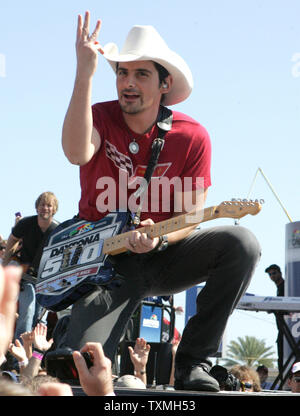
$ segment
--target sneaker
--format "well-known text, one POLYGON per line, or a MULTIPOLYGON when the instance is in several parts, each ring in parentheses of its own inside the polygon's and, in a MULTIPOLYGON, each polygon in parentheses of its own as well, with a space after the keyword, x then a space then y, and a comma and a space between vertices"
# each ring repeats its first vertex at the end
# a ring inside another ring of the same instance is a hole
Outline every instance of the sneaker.
POLYGON ((204 364, 199 364, 197 365, 187 366, 185 367, 181 366, 175 368, 175 382, 174 384, 175 390, 187 390, 202 391, 219 392, 220 390, 219 384, 216 379, 209 374, 209 368, 204 364))

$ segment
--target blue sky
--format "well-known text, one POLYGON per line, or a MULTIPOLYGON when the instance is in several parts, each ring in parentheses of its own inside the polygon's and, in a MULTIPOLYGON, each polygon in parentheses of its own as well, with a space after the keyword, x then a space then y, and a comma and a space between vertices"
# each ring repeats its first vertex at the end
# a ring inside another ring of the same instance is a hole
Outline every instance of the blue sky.
MULTIPOLYGON (((92 28, 99 17, 103 22, 99 40, 103 45, 112 41, 121 46, 130 28, 135 24, 151 24, 157 29, 169 45, 187 61, 193 73, 195 86, 190 98, 173 109, 187 113, 205 126, 211 136, 213 153, 212 166, 212 186, 208 194, 207 207, 232 198, 246 198, 258 167, 263 170, 293 221, 300 220, 299 172, 300 96, 300 2, 291 0, 213 0, 209 2, 200 0, 132 1, 128 2, 73 1, 47 2, 14 0, 0 4, 0 88, 1 194, 0 234, 7 237, 14 221, 14 212, 21 211, 24 216, 34 214, 34 201, 41 192, 51 189, 57 196, 61 205, 56 217, 60 222, 76 214, 80 193, 77 167, 70 165, 64 156, 61 147, 61 128, 72 91, 75 69, 75 39, 77 15, 90 9, 92 28)), ((262 245, 262 257, 248 290, 258 295, 275 295, 275 287, 263 271, 270 263, 278 263, 284 270, 285 260, 285 226, 290 221, 261 174, 258 174, 251 197, 266 200, 261 213, 241 220, 240 224, 251 229, 262 245)), ((228 321, 227 340, 235 339, 239 336, 253 335, 266 340, 267 345, 274 345, 277 333, 272 314, 236 311, 228 321)), ((107 62, 100 58, 93 89, 93 102, 116 99, 114 75, 107 62)), ((228 219, 215 221, 204 226, 234 223, 228 219)), ((177 304, 184 302, 183 296, 176 296, 177 304)), ((182 327, 183 319, 177 319, 178 327, 182 327)))

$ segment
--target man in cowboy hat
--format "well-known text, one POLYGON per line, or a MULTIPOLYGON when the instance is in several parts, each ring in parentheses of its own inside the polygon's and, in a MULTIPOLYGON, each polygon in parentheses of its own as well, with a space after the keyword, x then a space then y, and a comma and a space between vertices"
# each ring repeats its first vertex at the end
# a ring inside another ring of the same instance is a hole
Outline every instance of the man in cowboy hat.
MULTIPOLYGON (((130 209, 134 190, 132 185, 142 179, 151 153, 152 142, 157 136, 162 105, 170 106, 187 99, 192 90, 193 81, 190 69, 182 58, 170 49, 152 26, 134 26, 130 31, 121 52, 112 42, 102 47, 97 40, 101 24, 98 20, 94 31, 90 33, 89 25, 90 15, 86 12, 84 19, 79 15, 76 41, 77 67, 74 89, 63 127, 62 141, 65 154, 71 163, 79 165, 82 193, 79 205, 79 217, 91 221, 100 219, 114 206, 124 209, 124 192, 127 196, 125 209, 130 209), (91 105, 92 81, 97 67, 99 51, 115 71, 118 100, 91 105), (103 185, 103 178, 111 178, 119 185, 121 172, 126 173, 127 184, 116 188, 114 205, 104 205, 114 192, 107 192, 103 185)), ((111 288, 97 287, 73 305, 66 343, 72 349, 79 348, 88 341, 101 342, 106 355, 112 359, 130 317, 142 299, 148 296, 167 295, 178 293, 203 281, 208 282, 197 298, 197 314, 191 318, 186 326, 176 356, 175 389, 219 391, 219 383, 209 374, 211 363, 209 359, 217 350, 229 316, 247 287, 260 255, 259 244, 251 232, 241 226, 216 227, 196 230, 197 222, 179 231, 165 232, 165 236, 152 238, 147 233, 140 233, 138 228, 131 233, 126 244, 129 253, 114 256, 114 266, 120 277, 119 284, 111 288)), ((202 208, 210 184, 210 141, 207 131, 196 121, 184 114, 172 110, 172 126, 165 136, 165 143, 161 153, 148 190, 148 207, 143 207, 141 214, 141 226, 149 225, 190 211, 183 202, 192 201, 198 208, 202 208), (158 192, 154 185, 161 179, 170 184, 176 177, 184 187, 169 186, 168 192, 158 192)))

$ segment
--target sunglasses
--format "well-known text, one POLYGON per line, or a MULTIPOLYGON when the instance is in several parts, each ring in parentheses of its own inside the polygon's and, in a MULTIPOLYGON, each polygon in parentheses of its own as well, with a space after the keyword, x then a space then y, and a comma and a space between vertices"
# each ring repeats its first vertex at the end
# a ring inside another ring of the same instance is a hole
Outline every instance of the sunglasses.
POLYGON ((253 384, 246 382, 241 382, 241 386, 243 391, 252 389, 253 385, 253 384))
POLYGON ((275 272, 271 272, 270 271, 269 276, 275 275, 279 272, 276 271, 275 272))

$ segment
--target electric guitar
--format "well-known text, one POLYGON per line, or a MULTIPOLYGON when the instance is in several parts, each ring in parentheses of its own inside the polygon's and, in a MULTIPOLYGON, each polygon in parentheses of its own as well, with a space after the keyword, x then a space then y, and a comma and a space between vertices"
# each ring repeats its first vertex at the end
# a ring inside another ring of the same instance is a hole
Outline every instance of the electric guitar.
MULTIPOLYGON (((126 252, 125 242, 132 230, 128 230, 128 212, 112 212, 97 222, 92 222, 74 218, 61 223, 50 235, 44 248, 39 267, 36 288, 36 296, 39 303, 46 308, 55 312, 66 308, 92 289, 94 285, 104 285, 108 286, 114 284, 115 272, 108 258, 109 255, 116 255, 126 252)), ((138 228, 139 232, 144 232, 152 238, 183 229, 193 225, 219 218, 230 218, 239 219, 249 214, 256 215, 261 209, 261 204, 256 201, 241 200, 224 201, 219 205, 181 215, 147 226, 138 228)))

